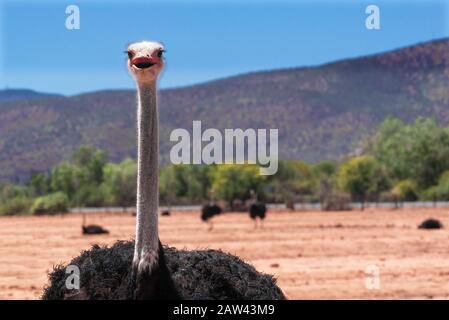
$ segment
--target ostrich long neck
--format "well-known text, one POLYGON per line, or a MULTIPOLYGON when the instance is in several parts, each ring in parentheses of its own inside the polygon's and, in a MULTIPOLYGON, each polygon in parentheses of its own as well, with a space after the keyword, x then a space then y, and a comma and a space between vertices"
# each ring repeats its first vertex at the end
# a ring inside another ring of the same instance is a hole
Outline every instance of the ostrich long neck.
POLYGON ((137 113, 138 131, 138 157, 137 198, 137 208, 136 239, 134 257, 135 262, 139 261, 143 255, 149 253, 150 257, 154 254, 158 252, 159 245, 158 228, 158 203, 159 199, 158 186, 158 160, 159 152, 158 129, 158 116, 156 90, 156 83, 151 84, 138 85, 138 109, 137 113))

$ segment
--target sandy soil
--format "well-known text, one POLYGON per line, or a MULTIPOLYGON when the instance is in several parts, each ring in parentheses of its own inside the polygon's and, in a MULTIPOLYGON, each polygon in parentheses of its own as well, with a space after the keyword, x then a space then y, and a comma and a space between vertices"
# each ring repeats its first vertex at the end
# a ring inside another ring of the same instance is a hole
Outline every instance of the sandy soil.
MULTIPOLYGON (((418 230, 417 225, 426 218, 436 217, 449 227, 449 210, 437 209, 418 209, 397 211, 369 209, 363 212, 269 212, 264 230, 254 230, 253 225, 246 214, 226 214, 215 219, 215 229, 209 233, 205 224, 200 222, 198 212, 175 212, 169 217, 160 217, 162 242, 180 248, 219 248, 238 255, 254 265, 258 270, 276 275, 280 286, 290 299, 355 299, 364 298, 409 299, 422 298, 449 299, 449 233, 448 229, 436 230, 418 230), (378 289, 374 275, 377 269, 379 276, 378 289)), ((47 280, 47 274, 55 264, 66 262, 95 243, 110 244, 119 239, 130 239, 134 232, 134 217, 127 215, 97 213, 89 216, 88 222, 102 225, 112 232, 108 236, 81 236, 81 216, 77 214, 51 217, 0 217, 0 299, 38 299, 47 280)))

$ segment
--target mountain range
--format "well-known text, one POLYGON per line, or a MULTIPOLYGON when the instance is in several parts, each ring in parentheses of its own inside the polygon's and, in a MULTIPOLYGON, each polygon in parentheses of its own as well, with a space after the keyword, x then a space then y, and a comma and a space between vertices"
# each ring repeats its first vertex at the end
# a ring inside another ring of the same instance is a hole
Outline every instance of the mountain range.
MULTIPOLYGON (((388 116, 395 116, 409 122, 419 116, 432 117, 443 123, 449 122, 449 39, 446 38, 359 58, 343 60, 314 67, 303 67, 250 73, 182 88, 161 90, 159 94, 161 129, 161 158, 166 164, 172 144, 169 140, 169 134, 175 128, 192 129, 192 120, 201 120, 203 128, 215 128, 222 130, 229 128, 279 129, 279 153, 281 159, 299 159, 312 162, 328 159, 338 159, 359 148, 363 140, 373 134, 380 123, 388 116)), ((0 94, 0 180, 23 181, 34 172, 47 171, 55 164, 70 157, 74 149, 83 144, 88 144, 107 150, 110 161, 119 161, 127 157, 134 157, 136 152, 135 123, 135 106, 136 94, 134 90, 107 90, 71 96, 40 94, 32 91, 12 92, 4 89, 0 94)))
POLYGON ((33 90, 27 89, 3 89, 5 90, 0 90, 0 103, 4 102, 8 102, 20 100, 33 99, 38 99, 42 98, 51 97, 61 96, 62 95, 55 94, 38 92, 33 90))

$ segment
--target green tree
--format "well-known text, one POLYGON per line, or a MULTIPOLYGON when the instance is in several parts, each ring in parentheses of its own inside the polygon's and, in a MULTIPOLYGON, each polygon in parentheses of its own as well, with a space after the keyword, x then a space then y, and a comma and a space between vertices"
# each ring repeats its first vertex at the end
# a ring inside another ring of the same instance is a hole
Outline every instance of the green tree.
POLYGON ((159 186, 160 198, 161 203, 167 205, 174 205, 178 196, 177 192, 178 188, 178 182, 176 178, 175 169, 175 165, 170 165, 161 169, 160 176, 159 186))
POLYGON ((360 201, 363 209, 368 196, 376 196, 388 188, 388 183, 385 172, 379 163, 375 158, 368 156, 362 156, 354 158, 343 164, 340 168, 338 175, 338 184, 341 189, 351 194, 354 200, 360 201))
POLYGON ((70 200, 74 198, 75 193, 80 186, 81 182, 79 178, 80 174, 79 168, 67 162, 63 162, 52 170, 51 177, 51 190, 55 192, 62 192, 66 194, 70 200))
POLYGON ((137 170, 136 162, 131 159, 127 159, 118 164, 107 164, 104 169, 104 181, 100 189, 104 191, 106 203, 110 205, 115 205, 123 207, 134 206, 136 202, 136 192, 137 170))
POLYGON ((249 198, 250 194, 250 190, 254 190, 263 198, 263 194, 266 177, 259 174, 259 167, 256 165, 246 165, 227 164, 223 165, 218 165, 213 173, 212 186, 212 192, 220 199, 228 201, 232 209, 232 201, 236 199, 245 200, 249 198))
POLYGON ((410 166, 408 166, 409 150, 412 142, 409 135, 409 130, 401 120, 396 118, 387 118, 381 125, 375 135, 371 145, 367 147, 370 153, 374 155, 385 167, 391 177, 400 180, 408 178, 411 176, 410 166))
POLYGON ((314 166, 313 172, 315 179, 315 187, 314 192, 322 205, 334 196, 335 191, 336 177, 338 170, 338 163, 331 161, 322 161, 314 166))
POLYGON ((41 196, 50 192, 51 184, 51 179, 46 174, 42 173, 38 173, 38 174, 33 175, 28 182, 27 185, 30 188, 30 192, 35 196, 41 196))
POLYGON ((24 195, 18 195, 13 197, 5 199, 0 201, 0 215, 7 215, 26 214, 28 213, 33 201, 33 199, 24 195))
POLYGON ((100 187, 103 181, 104 169, 106 162, 106 155, 104 151, 94 149, 87 146, 82 146, 73 153, 72 163, 64 162, 52 169, 50 186, 53 192, 62 192, 67 195, 71 205, 78 206, 101 206, 105 204, 105 196, 104 189, 100 187))
POLYGON ((87 183, 93 184, 97 185, 101 183, 103 179, 103 169, 106 163, 106 153, 102 150, 95 149, 89 146, 82 146, 74 152, 73 159, 73 163, 79 168, 83 171, 83 176, 87 183))
POLYGON ((392 192, 392 193, 398 200, 403 201, 416 201, 418 198, 418 188, 416 182, 412 180, 408 179, 409 180, 403 180, 399 182, 393 187, 392 192))
POLYGON ((297 173, 296 168, 293 164, 293 161, 279 161, 278 166, 278 170, 275 175, 270 176, 267 178, 270 190, 272 190, 272 201, 277 202, 294 202, 296 192, 295 188, 295 184, 297 177, 297 173))
POLYGON ((437 184, 436 185, 429 188, 423 193, 423 198, 427 200, 442 200, 446 201, 449 200, 449 170, 448 170, 444 172, 443 172, 440 177, 437 184))
POLYGON ((410 179, 416 181, 419 189, 426 189, 436 184, 442 172, 449 169, 449 129, 440 126, 432 119, 419 118, 409 125, 405 125, 402 121, 389 118, 382 124, 371 145, 368 149, 384 166, 387 170, 390 177, 397 181, 410 179))
POLYGON ((32 197, 30 197, 25 187, 20 186, 16 186, 11 184, 6 184, 1 186, 0 191, 0 215, 4 215, 25 214, 29 213, 29 210, 33 201, 32 197))
POLYGON ((70 202, 72 206, 81 207, 100 207, 105 206, 111 204, 107 202, 108 196, 107 190, 103 189, 103 185, 95 185, 86 183, 88 184, 82 184, 77 188, 76 192, 70 202))

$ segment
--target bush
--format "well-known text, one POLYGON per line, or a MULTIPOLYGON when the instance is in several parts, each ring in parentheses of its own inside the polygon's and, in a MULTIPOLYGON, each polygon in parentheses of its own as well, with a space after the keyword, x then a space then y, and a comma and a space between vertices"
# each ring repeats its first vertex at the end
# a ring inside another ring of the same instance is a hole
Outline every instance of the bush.
POLYGON ((77 190, 74 195, 70 204, 75 207, 85 207, 83 206, 90 207, 98 207, 105 206, 107 203, 106 199, 108 196, 105 188, 103 185, 99 186, 91 185, 81 185, 77 190))
POLYGON ((19 195, 14 197, 3 200, 0 204, 0 215, 26 214, 29 213, 32 202, 32 199, 23 195, 19 195))
POLYGON ((433 200, 448 200, 449 198, 449 171, 446 171, 440 176, 438 184, 428 189, 425 194, 426 198, 430 198, 433 200))
POLYGON ((36 198, 31 209, 31 213, 36 214, 48 214, 63 213, 68 211, 68 199, 67 195, 61 192, 56 192, 40 197, 36 198))
POLYGON ((441 199, 441 197, 440 190, 438 186, 433 186, 421 192, 420 199, 426 201, 436 201, 441 199))
MULTIPOLYGON (((126 207, 129 206, 134 206, 136 202, 136 188, 137 174, 136 161, 129 159, 127 159, 119 164, 115 164, 109 163, 104 167, 103 182, 96 190, 90 190, 90 203, 94 202, 93 195, 96 194, 97 202, 102 201, 102 205, 109 205, 126 207)), ((163 181, 161 178, 161 190, 163 185, 163 181)), ((161 199, 163 194, 161 191, 161 199)), ((169 191, 173 192, 173 189, 169 191)))
POLYGON ((342 190, 350 194, 354 200, 361 202, 363 210, 365 201, 370 197, 377 196, 388 188, 389 182, 384 169, 376 159, 370 156, 361 156, 352 159, 342 165, 339 170, 337 177, 337 183, 342 190))
POLYGON ((410 180, 404 180, 399 182, 393 187, 392 194, 402 201, 416 201, 418 198, 418 189, 417 185, 414 181, 410 180))

